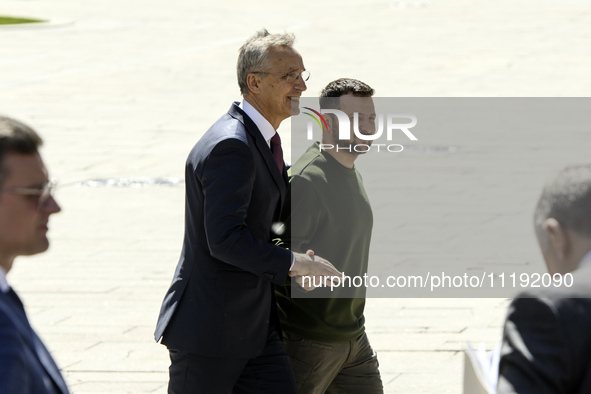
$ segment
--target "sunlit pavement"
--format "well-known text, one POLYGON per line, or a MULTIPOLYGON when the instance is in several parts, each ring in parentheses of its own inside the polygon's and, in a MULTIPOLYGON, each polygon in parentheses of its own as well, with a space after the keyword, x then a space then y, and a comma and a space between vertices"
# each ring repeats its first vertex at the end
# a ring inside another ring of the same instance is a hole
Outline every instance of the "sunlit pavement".
MULTIPOLYGON (((45 138, 44 158, 53 176, 61 182, 56 196, 64 211, 50 220, 51 251, 42 255, 18 259, 8 279, 21 294, 31 320, 52 351, 65 374, 73 393, 166 393, 168 351, 153 341, 152 335, 161 301, 173 273, 182 242, 184 198, 183 182, 185 157, 196 140, 240 96, 235 77, 236 52, 243 41, 262 26, 274 32, 289 31, 297 35, 296 46, 312 74, 305 96, 315 96, 327 82, 342 76, 357 78, 371 84, 379 97, 543 97, 588 96, 591 86, 587 71, 591 60, 591 5, 582 0, 547 3, 532 0, 491 2, 445 1, 322 1, 311 4, 258 1, 195 2, 186 0, 160 1, 0 0, 0 14, 45 18, 53 22, 40 27, 0 28, 0 112, 32 124, 45 138)), ((464 342, 482 342, 491 349, 500 339, 507 299, 399 299, 368 299, 367 331, 378 356, 387 393, 461 393, 464 342)), ((529 222, 516 236, 526 255, 537 256, 529 222)), ((410 204, 398 228, 422 213, 410 204)), ((401 243, 415 235, 402 231, 392 244, 401 243)), ((531 189, 523 192, 523 210, 530 206, 531 189)), ((476 246, 465 245, 462 252, 479 257, 476 246)))

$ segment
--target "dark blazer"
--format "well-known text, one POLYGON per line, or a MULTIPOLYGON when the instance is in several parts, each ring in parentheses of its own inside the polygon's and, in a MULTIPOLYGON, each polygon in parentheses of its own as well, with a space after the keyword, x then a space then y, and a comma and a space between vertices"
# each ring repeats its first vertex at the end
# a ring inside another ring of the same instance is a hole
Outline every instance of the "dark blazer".
POLYGON ((183 248, 172 283, 163 301, 154 337, 171 349, 204 356, 238 358, 252 358, 260 354, 265 344, 270 325, 277 321, 272 283, 281 284, 285 281, 291 264, 291 252, 272 243, 272 224, 278 220, 286 192, 287 175, 280 173, 268 145, 251 119, 234 103, 227 114, 223 116, 208 130, 191 151, 186 163, 186 175, 185 230, 183 248))
POLYGON ((499 369, 498 393, 529 393, 534 394, 557 393, 574 394, 591 393, 591 266, 585 266, 573 272, 574 284, 569 288, 548 288, 526 293, 514 300, 510 306, 504 330, 503 344, 499 369))
POLYGON ((0 393, 21 394, 67 394, 68 390, 65 382, 58 368, 50 354, 31 327, 18 297, 0 292, 0 393))

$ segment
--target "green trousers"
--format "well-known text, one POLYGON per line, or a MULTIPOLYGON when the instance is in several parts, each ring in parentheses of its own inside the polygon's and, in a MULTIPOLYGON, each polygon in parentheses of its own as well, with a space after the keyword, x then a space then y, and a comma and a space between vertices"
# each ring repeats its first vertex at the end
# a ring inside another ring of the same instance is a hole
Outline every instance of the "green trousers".
POLYGON ((284 333, 284 343, 296 381, 298 389, 300 394, 383 394, 383 387, 379 371, 379 366, 376 353, 372 349, 365 333, 353 340, 344 342, 320 342, 307 340, 300 336, 284 333))

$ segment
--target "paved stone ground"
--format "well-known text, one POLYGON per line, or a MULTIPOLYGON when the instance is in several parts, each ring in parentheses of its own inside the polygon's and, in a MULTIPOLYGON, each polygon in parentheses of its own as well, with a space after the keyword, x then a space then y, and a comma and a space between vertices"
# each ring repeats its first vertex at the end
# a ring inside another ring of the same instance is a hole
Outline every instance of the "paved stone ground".
MULTIPOLYGON (((53 175, 64 185, 57 196, 64 209, 51 223, 52 248, 44 255, 19 259, 8 277, 26 303, 31 320, 54 353, 74 393, 165 393, 168 361, 166 349, 152 341, 152 333, 162 297, 170 281, 180 251, 183 221, 183 183, 142 187, 92 187, 79 183, 94 179, 146 178, 167 181, 182 179, 185 155, 203 131, 239 97, 234 68, 238 46, 259 27, 297 33, 297 45, 312 76, 306 95, 314 97, 327 82, 342 75, 360 78, 376 88, 378 96, 415 97, 589 96, 591 84, 587 71, 591 60, 591 6, 583 0, 555 2, 527 0, 486 2, 341 0, 301 4, 264 1, 207 3, 184 0, 163 1, 0 0, 0 14, 48 18, 54 23, 34 28, 0 28, 0 111, 32 124, 47 140, 43 154, 53 175)), ((498 342, 507 299, 370 299, 367 310, 367 329, 379 356, 387 393, 461 393, 463 342, 484 342, 489 349, 498 342)), ((514 264, 539 259, 529 225, 531 207, 547 172, 584 158, 580 141, 553 151, 551 166, 544 156, 527 156, 538 148, 522 143, 525 158, 522 168, 512 168, 513 161, 495 163, 503 172, 478 187, 495 190, 494 178, 516 184, 517 204, 509 215, 528 222, 511 230, 514 241, 505 253, 515 253, 514 264)), ((398 220, 399 242, 408 261, 425 255, 425 250, 412 239, 428 229, 433 202, 425 196, 417 210, 415 200, 400 198, 409 208, 398 220)), ((466 243, 458 229, 450 237, 450 249, 478 260, 482 245, 466 243)), ((433 156, 415 154, 406 164, 423 165, 422 171, 428 172, 433 156)), ((461 156, 454 156, 446 165, 450 175, 462 174, 461 156)), ((477 214, 469 207, 452 218, 459 221, 477 214)), ((442 204, 455 199, 452 193, 441 193, 442 204)), ((541 137, 533 132, 520 141, 539 141, 541 137)), ((408 186, 419 196, 420 184, 408 186)), ((492 148, 502 146, 503 141, 492 142, 492 148)))

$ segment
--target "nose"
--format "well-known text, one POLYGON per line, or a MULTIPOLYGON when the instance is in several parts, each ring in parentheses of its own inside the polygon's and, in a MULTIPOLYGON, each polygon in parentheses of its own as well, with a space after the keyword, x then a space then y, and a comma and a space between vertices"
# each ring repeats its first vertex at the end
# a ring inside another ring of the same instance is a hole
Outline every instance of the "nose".
POLYGON ((305 91, 307 90, 307 86, 303 78, 300 76, 296 81, 295 88, 300 91, 305 91))
POLYGON ((43 202, 41 207, 43 211, 49 214, 57 213, 61 211, 61 208, 53 196, 49 196, 47 200, 43 202))
POLYGON ((375 123, 368 119, 364 119, 366 120, 361 121, 359 126, 361 134, 366 135, 374 135, 376 132, 375 123))

